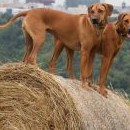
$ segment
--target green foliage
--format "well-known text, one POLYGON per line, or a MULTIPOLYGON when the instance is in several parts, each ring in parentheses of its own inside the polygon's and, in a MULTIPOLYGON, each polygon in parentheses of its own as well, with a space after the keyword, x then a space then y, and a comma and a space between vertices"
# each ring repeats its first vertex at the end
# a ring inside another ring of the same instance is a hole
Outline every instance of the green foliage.
MULTIPOLYGON (((8 28, 4 30, 0 30, 0 62, 3 63, 9 62, 22 61, 23 55, 24 57, 25 43, 24 38, 21 27, 21 21, 17 21, 17 22, 8 28)), ((129 81, 130 73, 130 41, 128 40, 126 40, 122 48, 119 53, 116 57, 112 66, 109 72, 107 83, 108 85, 113 84, 111 85, 115 88, 123 88, 130 96, 130 79, 129 81)), ((54 47, 53 40, 50 34, 47 34, 47 39, 44 45, 41 49, 38 56, 38 65, 43 69, 47 71, 48 71, 48 64, 51 59, 53 52, 54 47)), ((59 58, 57 62, 57 74, 66 77, 68 77, 68 74, 66 70, 66 53, 64 52, 62 52, 62 54, 59 58)), ((76 77, 79 78, 80 72, 80 53, 78 52, 76 52, 74 58, 74 63, 73 63, 76 77)), ((100 68, 101 56, 97 56, 95 61, 94 70, 94 78, 97 83, 100 68)), ((6 23, 9 18, 9 16, 5 15, 1 15, 0 18, 0 23, 6 23)))
MULTIPOLYGON (((20 25, 21 23, 21 21, 17 21, 16 24, 14 24, 7 29, 3 30, 0 31, 0 56, 1 62, 6 62, 11 60, 16 61, 18 60, 22 57, 23 49, 22 50, 24 43, 23 45, 24 41, 20 25)), ((7 19, 10 18, 6 16, 8 15, 1 15, 0 18, 0 23, 4 23, 7 22, 7 19)))

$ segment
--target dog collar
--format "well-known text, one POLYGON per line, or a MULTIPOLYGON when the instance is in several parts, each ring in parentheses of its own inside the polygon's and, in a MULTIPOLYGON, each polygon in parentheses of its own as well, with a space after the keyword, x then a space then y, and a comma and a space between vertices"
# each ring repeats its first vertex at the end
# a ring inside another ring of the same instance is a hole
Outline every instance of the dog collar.
POLYGON ((98 29, 104 29, 106 25, 106 24, 101 26, 97 26, 100 28, 98 29))
POLYGON ((104 29, 108 22, 107 21, 106 19, 104 22, 104 24, 99 23, 97 26, 98 28, 102 30, 103 29, 104 29))
POLYGON ((116 31, 118 34, 119 35, 123 37, 126 37, 126 33, 122 32, 124 31, 119 30, 119 28, 117 28, 116 31))

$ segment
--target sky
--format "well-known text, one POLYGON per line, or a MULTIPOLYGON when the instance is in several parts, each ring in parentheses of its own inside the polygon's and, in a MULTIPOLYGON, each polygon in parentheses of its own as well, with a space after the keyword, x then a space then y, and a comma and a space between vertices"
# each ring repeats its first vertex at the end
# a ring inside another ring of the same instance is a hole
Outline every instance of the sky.
POLYGON ((119 4, 120 6, 122 2, 124 2, 128 5, 130 5, 130 0, 105 0, 106 3, 108 3, 119 6, 119 4))
MULTIPOLYGON (((105 3, 109 3, 117 6, 120 6, 123 1, 126 2, 127 5, 130 5, 130 0, 101 0, 105 2, 105 3)), ((56 3, 59 4, 63 3, 65 0, 56 0, 56 3)))
MULTIPOLYGON (((103 1, 106 3, 109 3, 117 6, 121 6, 121 4, 123 1, 127 3, 126 4, 130 6, 130 0, 100 0, 103 1)), ((66 0, 55 0, 57 4, 63 4, 65 1, 66 0)), ((24 2, 26 0, 21 0, 19 1, 24 2)))

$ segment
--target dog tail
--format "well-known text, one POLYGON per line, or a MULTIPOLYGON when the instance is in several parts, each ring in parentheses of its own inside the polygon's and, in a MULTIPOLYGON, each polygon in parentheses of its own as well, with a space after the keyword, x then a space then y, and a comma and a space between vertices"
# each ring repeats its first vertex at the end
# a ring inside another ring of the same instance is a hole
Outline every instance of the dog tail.
POLYGON ((15 22, 17 18, 21 17, 25 17, 27 15, 28 11, 24 11, 24 12, 19 13, 11 18, 6 24, 0 25, 0 30, 3 29, 7 28, 9 26, 14 22, 15 22))

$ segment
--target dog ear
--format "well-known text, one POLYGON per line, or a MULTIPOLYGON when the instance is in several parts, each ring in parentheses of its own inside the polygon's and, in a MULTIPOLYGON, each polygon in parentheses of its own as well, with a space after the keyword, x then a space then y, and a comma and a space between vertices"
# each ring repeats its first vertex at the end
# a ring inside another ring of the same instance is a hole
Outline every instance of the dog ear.
POLYGON ((127 14, 128 13, 121 13, 118 17, 117 21, 122 21, 123 19, 127 14))
POLYGON ((90 5, 88 8, 88 14, 92 13, 91 12, 91 10, 93 6, 94 5, 90 5))
POLYGON ((118 16, 116 24, 117 28, 116 30, 118 33, 122 33, 124 30, 123 22, 122 22, 124 17, 128 14, 126 13, 122 13, 118 16))
POLYGON ((101 4, 106 8, 107 14, 109 17, 112 13, 113 9, 113 5, 104 3, 105 4, 101 4))
POLYGON ((123 18, 128 14, 126 13, 123 13, 119 14, 119 15, 117 19, 117 25, 122 26, 122 24, 123 18))

